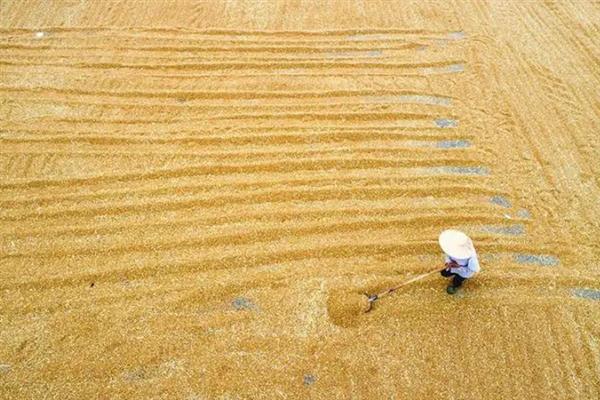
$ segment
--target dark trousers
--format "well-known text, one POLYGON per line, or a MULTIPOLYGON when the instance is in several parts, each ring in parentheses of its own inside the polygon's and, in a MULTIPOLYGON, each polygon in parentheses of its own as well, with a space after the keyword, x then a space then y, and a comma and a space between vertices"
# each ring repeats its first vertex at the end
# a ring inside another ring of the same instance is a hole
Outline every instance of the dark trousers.
POLYGON ((452 286, 456 287, 460 287, 467 278, 464 278, 459 275, 455 273, 450 272, 448 269, 444 269, 440 271, 440 272, 443 277, 453 277, 452 284, 452 286))

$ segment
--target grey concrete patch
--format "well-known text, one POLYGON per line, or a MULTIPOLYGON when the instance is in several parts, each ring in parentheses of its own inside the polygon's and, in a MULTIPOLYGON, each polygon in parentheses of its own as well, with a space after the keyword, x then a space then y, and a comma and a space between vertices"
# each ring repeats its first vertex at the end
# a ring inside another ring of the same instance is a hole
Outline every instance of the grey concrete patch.
POLYGON ((303 378, 303 383, 308 386, 313 384, 315 383, 317 379, 314 375, 310 374, 305 374, 303 378))
POLYGON ((572 291, 574 296, 587 299, 594 300, 600 300, 600 290, 596 289, 581 288, 577 288, 572 291))
POLYGON ((131 371, 127 371, 122 374, 123 379, 126 381, 134 382, 146 379, 147 375, 143 368, 138 368, 138 369, 131 371))
POLYGON ((447 37, 451 40, 460 40, 465 38, 466 36, 465 32, 461 31, 457 31, 455 32, 450 32, 447 37))
POLYGON ((529 211, 524 209, 520 209, 517 213, 517 216, 521 218, 530 219, 531 217, 531 215, 529 211))
POLYGON ((467 140, 461 140, 446 140, 437 142, 437 147, 442 148, 465 148, 470 147, 471 143, 467 140))
POLYGON ((3 374, 10 372, 12 368, 11 365, 7 364, 0 364, 0 373, 3 374))
POLYGON ((231 303, 233 307, 234 308, 239 311, 242 310, 248 310, 255 309, 256 305, 249 299, 244 297, 237 297, 231 303))
POLYGON ((559 264, 559 259, 551 255, 539 255, 519 254, 515 254, 515 262, 522 264, 534 264, 544 266, 555 266, 559 264))
POLYGON ((454 128, 458 126, 458 121, 457 121, 453 119, 439 118, 435 120, 434 121, 434 122, 437 127, 444 128, 454 128))
POLYGON ((365 96, 364 100, 370 103, 411 103, 432 105, 451 106, 451 99, 443 97, 426 95, 400 95, 398 96, 365 96))
POLYGON ((524 225, 520 224, 505 226, 485 226, 481 229, 485 232, 490 233, 509 235, 520 235, 525 233, 524 225))
POLYGON ((468 175, 480 175, 484 176, 489 174, 489 170, 485 167, 475 166, 467 166, 463 167, 457 166, 450 166, 446 167, 433 168, 431 169, 441 174, 445 174, 468 175))
POLYGON ((450 64, 450 65, 438 67, 427 67, 422 69, 423 74, 436 74, 451 73, 455 73, 464 72, 465 68, 464 64, 450 64))
POLYGON ((426 95, 402 95, 397 97, 399 101, 405 103, 414 103, 431 105, 435 105, 450 106, 451 104, 451 99, 443 97, 426 95))
POLYGON ((510 202, 505 198, 504 197, 499 195, 496 195, 490 198, 490 200, 491 203, 501 206, 505 208, 511 208, 512 206, 510 202))
POLYGON ((463 64, 451 64, 445 68, 445 72, 464 72, 465 68, 463 64))

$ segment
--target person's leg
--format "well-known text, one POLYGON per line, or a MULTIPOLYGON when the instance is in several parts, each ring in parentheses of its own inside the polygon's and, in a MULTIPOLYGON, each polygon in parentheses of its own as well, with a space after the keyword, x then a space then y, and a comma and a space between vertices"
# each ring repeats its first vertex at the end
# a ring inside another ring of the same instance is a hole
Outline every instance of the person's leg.
POLYGON ((458 289, 463 283, 466 278, 464 278, 457 274, 452 274, 453 276, 452 282, 447 288, 447 293, 453 295, 451 294, 455 294, 458 289))
POLYGON ((454 274, 452 285, 453 286, 457 288, 461 286, 466 279, 457 274, 454 274))

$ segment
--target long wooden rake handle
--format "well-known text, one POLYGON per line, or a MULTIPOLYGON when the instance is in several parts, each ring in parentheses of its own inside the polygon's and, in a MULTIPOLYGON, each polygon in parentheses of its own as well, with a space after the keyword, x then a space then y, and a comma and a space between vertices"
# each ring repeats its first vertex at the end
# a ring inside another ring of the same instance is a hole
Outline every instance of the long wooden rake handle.
POLYGON ((436 269, 429 272, 419 275, 408 280, 398 285, 378 294, 372 295, 368 295, 369 301, 371 303, 381 298, 386 296, 402 287, 423 279, 428 276, 439 272, 439 269, 436 269))

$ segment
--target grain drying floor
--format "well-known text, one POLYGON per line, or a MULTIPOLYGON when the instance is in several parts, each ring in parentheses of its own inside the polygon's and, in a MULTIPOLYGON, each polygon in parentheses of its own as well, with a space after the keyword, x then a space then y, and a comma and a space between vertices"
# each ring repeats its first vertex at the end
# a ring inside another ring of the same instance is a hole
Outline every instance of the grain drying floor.
POLYGON ((600 397, 600 200, 600 24, 600 5, 591 1, 310 1, 60 1, 0 1, 0 399, 344 399, 594 399, 600 397), (446 226, 463 229, 474 237, 484 270, 455 297, 446 296, 442 277, 425 279, 380 302, 371 314, 356 316, 346 308, 363 291, 374 292, 441 265, 436 236, 446 226))

